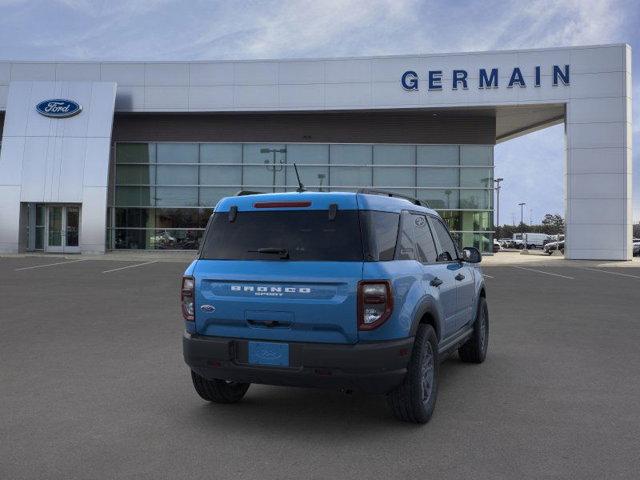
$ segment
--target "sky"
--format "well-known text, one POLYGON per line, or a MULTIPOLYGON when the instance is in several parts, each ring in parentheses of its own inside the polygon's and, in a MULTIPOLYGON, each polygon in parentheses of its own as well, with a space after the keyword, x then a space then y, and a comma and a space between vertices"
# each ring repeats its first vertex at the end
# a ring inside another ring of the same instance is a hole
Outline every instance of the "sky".
MULTIPOLYGON (((634 145, 634 222, 640 221, 640 70, 640 2, 636 0, 543 0, 514 1, 396 0, 204 0, 48 0, 44 1, 0 0, 0 60, 190 60, 300 58, 437 53, 619 43, 629 43, 633 49, 634 145)), ((539 222, 545 213, 563 213, 564 129, 559 125, 500 144, 495 147, 495 176, 504 178, 500 201, 500 223, 518 222, 520 217, 519 202, 528 202, 523 219, 539 222)))

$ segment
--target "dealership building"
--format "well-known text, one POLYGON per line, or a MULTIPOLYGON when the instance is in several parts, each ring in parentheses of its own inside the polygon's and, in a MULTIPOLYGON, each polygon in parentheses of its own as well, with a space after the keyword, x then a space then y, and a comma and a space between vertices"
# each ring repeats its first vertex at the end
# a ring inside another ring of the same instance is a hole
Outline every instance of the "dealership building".
POLYGON ((494 227, 494 145, 552 125, 565 124, 565 179, 566 258, 631 260, 632 202, 631 48, 625 44, 510 51, 332 59, 188 62, 0 62, 0 252, 41 251, 71 253, 98 253, 119 249, 196 249, 216 201, 242 190, 269 192, 296 189, 295 165, 309 190, 353 191, 366 186, 422 199, 444 217, 463 245, 491 251, 494 227))

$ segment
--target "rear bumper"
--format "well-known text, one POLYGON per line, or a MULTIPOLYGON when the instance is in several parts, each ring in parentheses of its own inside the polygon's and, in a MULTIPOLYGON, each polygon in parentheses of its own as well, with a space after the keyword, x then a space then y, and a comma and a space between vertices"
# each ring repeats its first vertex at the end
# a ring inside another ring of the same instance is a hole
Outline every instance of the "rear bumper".
POLYGON ((183 351, 185 361, 193 371, 208 379, 222 379, 243 382, 274 385, 349 389, 371 393, 385 393, 400 385, 405 375, 413 344, 414 337, 393 341, 362 343, 353 345, 310 343, 290 343, 290 368, 279 367, 248 365, 248 340, 222 337, 203 336, 185 332, 183 338, 183 351))

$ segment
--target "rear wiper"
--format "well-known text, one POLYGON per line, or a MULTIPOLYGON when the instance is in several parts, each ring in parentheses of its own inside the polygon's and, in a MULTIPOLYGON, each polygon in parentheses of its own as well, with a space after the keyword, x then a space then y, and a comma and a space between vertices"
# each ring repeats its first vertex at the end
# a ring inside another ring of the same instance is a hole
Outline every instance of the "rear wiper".
POLYGON ((283 248, 268 247, 266 248, 260 248, 256 250, 249 250, 247 251, 253 253, 268 254, 279 255, 281 259, 289 259, 289 253, 287 249, 283 248))

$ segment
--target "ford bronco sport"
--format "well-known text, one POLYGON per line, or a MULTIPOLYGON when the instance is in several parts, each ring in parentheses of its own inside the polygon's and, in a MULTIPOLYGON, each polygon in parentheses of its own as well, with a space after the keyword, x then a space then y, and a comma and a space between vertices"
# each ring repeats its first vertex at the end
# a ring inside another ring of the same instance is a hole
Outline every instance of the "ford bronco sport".
POLYGON ((482 258, 477 248, 464 248, 460 253, 439 214, 417 201, 385 192, 364 190, 357 193, 311 192, 243 195, 221 199, 209 221, 197 259, 187 269, 182 280, 181 303, 186 328, 183 338, 184 359, 190 368, 195 391, 205 400, 221 403, 235 403, 245 395, 251 383, 311 387, 325 387, 385 394, 392 411, 401 420, 425 424, 431 417, 437 399, 439 361, 456 349, 463 362, 482 363, 486 356, 489 324, 484 282, 477 264, 482 258))

